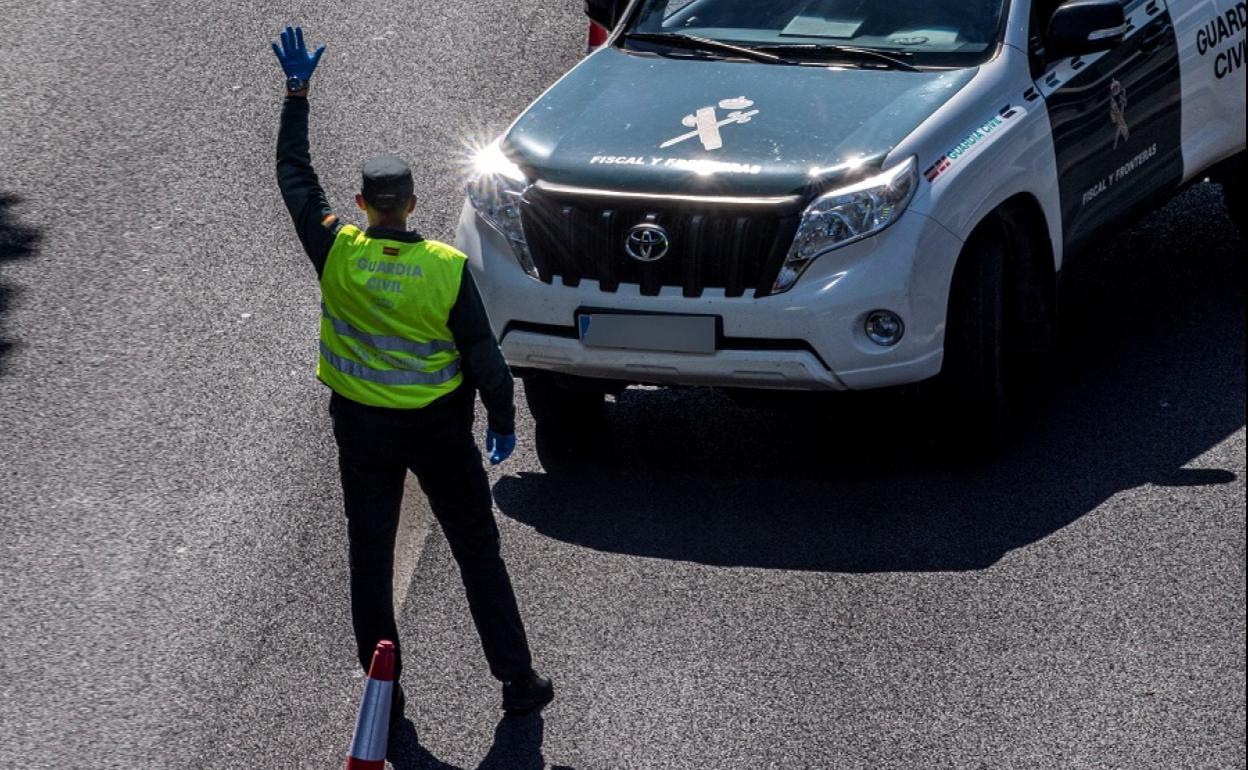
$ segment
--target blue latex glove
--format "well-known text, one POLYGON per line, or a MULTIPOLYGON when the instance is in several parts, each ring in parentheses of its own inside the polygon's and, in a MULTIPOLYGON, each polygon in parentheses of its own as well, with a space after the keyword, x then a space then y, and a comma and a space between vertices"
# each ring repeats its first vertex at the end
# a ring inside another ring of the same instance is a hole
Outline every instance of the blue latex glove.
POLYGON ((281 48, 276 42, 271 45, 287 78, 298 78, 306 83, 313 73, 325 49, 324 44, 317 48, 315 52, 309 55, 303 36, 301 27, 296 27, 287 26, 281 35, 281 48))
POLYGON ((500 434, 488 429, 485 438, 486 447, 491 465, 497 465, 508 459, 514 451, 516 444, 516 434, 500 434))

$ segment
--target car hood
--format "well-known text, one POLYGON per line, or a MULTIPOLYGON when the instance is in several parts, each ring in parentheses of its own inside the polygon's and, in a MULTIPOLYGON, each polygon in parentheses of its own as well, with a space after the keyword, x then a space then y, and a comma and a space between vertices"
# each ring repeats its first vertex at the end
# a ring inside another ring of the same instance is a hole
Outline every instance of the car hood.
POLYGON ((908 71, 826 66, 790 66, 749 62, 670 58, 607 48, 586 59, 543 95, 517 120, 504 138, 503 150, 533 178, 549 183, 654 194, 783 195, 803 193, 854 173, 864 159, 877 162, 936 109, 970 81, 977 70, 908 71))

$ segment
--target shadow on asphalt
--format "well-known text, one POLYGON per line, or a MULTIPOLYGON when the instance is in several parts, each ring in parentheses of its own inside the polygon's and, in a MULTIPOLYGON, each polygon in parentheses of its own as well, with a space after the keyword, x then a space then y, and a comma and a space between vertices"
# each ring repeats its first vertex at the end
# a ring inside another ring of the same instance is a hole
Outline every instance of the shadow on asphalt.
MULTIPOLYGON (((542 753, 544 721, 540 713, 521 716, 505 716, 496 727, 492 747, 475 770, 546 770, 546 765, 542 753)), ((391 736, 388 759, 395 770, 467 770, 439 760, 420 744, 411 720, 404 720, 402 726, 391 736)), ((572 770, 561 766, 554 766, 553 770, 572 770)))
MULTIPOLYGON (((493 491, 503 513, 555 539, 603 551, 716 565, 802 570, 860 572, 982 569, 1078 520, 1120 491, 1143 485, 1194 486, 1230 483, 1237 478, 1229 469, 1184 467, 1245 424, 1245 298, 1241 240, 1227 219, 1207 215, 1219 202, 1219 189, 1201 184, 1067 271, 1065 293, 1066 341, 1045 374, 1031 382, 1029 403, 1012 443, 991 459, 963 467, 941 459, 916 428, 916 400, 893 394, 857 394, 832 400, 798 399, 803 409, 750 410, 708 390, 627 390, 610 409, 603 449, 557 473, 525 473, 500 479, 493 491)), ((1199 510, 1173 510, 1175 516, 1199 516, 1199 510)))
MULTIPOLYGON (((13 194, 0 193, 0 268, 6 262, 30 258, 36 253, 40 237, 39 231, 23 225, 18 222, 13 211, 21 202, 21 198, 13 194)), ((7 337, 4 327, 4 317, 18 291, 15 287, 0 281, 0 375, 4 374, 5 358, 15 344, 7 337)))

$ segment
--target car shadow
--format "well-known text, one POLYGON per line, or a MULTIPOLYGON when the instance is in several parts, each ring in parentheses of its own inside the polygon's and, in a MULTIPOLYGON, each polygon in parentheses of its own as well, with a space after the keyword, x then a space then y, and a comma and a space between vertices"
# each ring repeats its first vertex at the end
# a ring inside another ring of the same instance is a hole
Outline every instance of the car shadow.
MULTIPOLYGON (((19 223, 14 211, 23 200, 18 196, 8 193, 0 193, 0 268, 6 262, 30 258, 36 254, 41 236, 38 230, 19 223)), ((18 292, 16 287, 0 280, 0 375, 4 374, 5 360, 15 344, 7 335, 4 324, 4 318, 16 297, 18 292)))
POLYGON ((611 405, 601 447, 557 473, 525 473, 500 479, 493 490, 501 512, 547 536, 602 551, 707 564, 797 570, 860 572, 980 569, 1071 524, 1123 490, 1143 485, 1198 486, 1230 483, 1237 475, 1227 468, 1186 466, 1245 425, 1245 344, 1242 242, 1228 220, 1200 213, 1220 206, 1218 189, 1201 184, 1137 227, 1115 236, 1064 275, 1065 343, 1041 373, 1032 375, 1029 401, 1014 438, 1003 450, 970 465, 944 459, 915 426, 921 423, 917 400, 901 393, 858 394, 830 399, 786 395, 793 408, 747 410, 712 390, 628 390, 611 405))
MULTIPOLYGON (((542 752, 544 721, 540 713, 518 716, 504 716, 496 726, 493 742, 487 754, 475 770, 543 770, 547 768, 542 752)), ((438 759, 420 743, 413 723, 406 718, 391 737, 387 759, 395 770, 466 770, 438 759)), ((573 770, 564 766, 554 765, 551 770, 573 770)))

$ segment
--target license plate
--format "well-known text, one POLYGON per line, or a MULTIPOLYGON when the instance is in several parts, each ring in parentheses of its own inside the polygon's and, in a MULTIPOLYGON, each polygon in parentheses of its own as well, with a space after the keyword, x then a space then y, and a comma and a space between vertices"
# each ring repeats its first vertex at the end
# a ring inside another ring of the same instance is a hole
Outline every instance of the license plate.
POLYGON ((706 354, 712 354, 716 351, 717 329, 717 318, 713 316, 647 315, 600 313, 588 313, 578 316, 580 339, 586 347, 596 348, 706 354))

